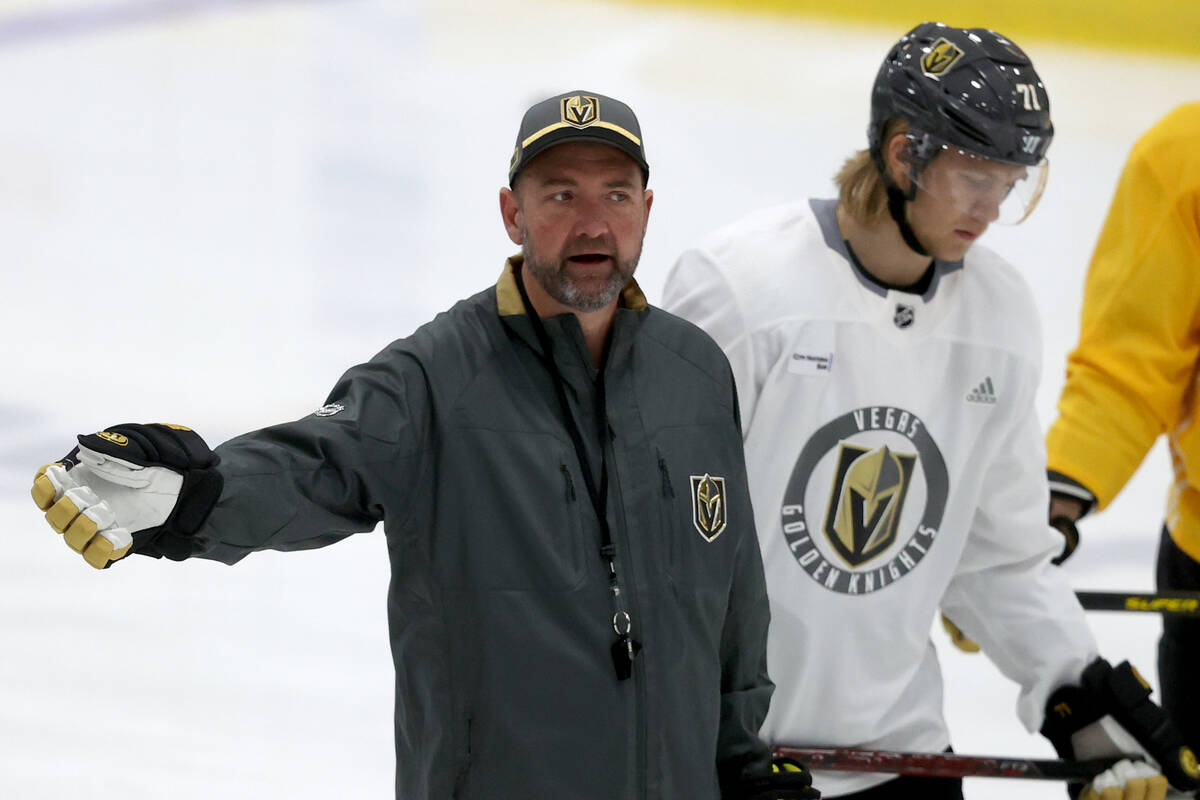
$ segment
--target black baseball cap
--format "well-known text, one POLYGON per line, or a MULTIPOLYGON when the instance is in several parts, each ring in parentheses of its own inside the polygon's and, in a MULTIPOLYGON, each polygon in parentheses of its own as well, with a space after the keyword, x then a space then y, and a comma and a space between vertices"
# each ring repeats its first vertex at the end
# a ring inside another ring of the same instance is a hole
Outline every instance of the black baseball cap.
POLYGON ((580 90, 569 92, 546 99, 530 107, 523 116, 509 170, 510 186, 520 169, 537 155, 550 147, 570 141, 595 141, 613 146, 630 156, 642 170, 644 179, 648 180, 649 168, 647 163, 638 120, 629 106, 617 100, 595 93, 580 90))

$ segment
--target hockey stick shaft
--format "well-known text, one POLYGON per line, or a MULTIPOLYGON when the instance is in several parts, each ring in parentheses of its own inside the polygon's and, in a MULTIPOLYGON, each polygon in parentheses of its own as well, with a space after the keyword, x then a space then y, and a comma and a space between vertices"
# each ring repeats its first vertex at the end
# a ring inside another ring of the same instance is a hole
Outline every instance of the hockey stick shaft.
POLYGON ((1102 759, 1074 761, 966 755, 951 753, 924 753, 837 748, 777 746, 773 747, 774 755, 792 758, 815 770, 821 770, 890 773, 926 777, 949 778, 981 777, 1076 781, 1087 781, 1109 768, 1120 759, 1102 759))
POLYGON ((1168 591, 1152 593, 1100 591, 1076 591, 1076 595, 1084 609, 1095 611, 1116 611, 1139 612, 1186 616, 1200 616, 1200 592, 1168 591))

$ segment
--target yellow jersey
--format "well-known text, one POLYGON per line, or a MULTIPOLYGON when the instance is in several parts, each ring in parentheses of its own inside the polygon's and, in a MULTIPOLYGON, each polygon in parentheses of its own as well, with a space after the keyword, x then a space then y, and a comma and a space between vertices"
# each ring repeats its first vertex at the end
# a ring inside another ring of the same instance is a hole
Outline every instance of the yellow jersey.
POLYGON ((1197 379, 1200 374, 1200 106, 1199 102, 1180 106, 1149 130, 1135 145, 1124 168, 1086 277, 1079 343, 1068 359, 1067 379, 1058 404, 1059 415, 1047 434, 1048 468, 1080 483, 1094 495, 1097 508, 1104 508, 1127 482, 1159 435, 1167 434, 1175 478, 1169 493, 1165 522, 1176 544, 1192 558, 1200 561, 1200 427, 1197 423, 1197 379))

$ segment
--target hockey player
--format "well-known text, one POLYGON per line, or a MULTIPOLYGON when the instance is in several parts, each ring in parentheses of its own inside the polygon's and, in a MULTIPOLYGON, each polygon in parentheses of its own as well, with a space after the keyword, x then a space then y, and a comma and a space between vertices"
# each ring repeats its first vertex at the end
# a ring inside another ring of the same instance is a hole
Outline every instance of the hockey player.
MULTIPOLYGON (((1051 491, 1051 521, 1067 535, 1064 559, 1079 539, 1073 523, 1091 508, 1104 508, 1124 486, 1156 439, 1166 433, 1175 474, 1158 551, 1157 584, 1160 590, 1200 590, 1200 445, 1195 424, 1200 396, 1195 390, 1200 361, 1200 103, 1190 103, 1171 112, 1140 139, 1128 158, 1093 256, 1085 286, 1079 345, 1070 355, 1057 418, 1046 437, 1051 491)), ((1200 622, 1165 616, 1157 661, 1164 706, 1193 748, 1200 746, 1200 699, 1195 680, 1200 671, 1200 622)))
MULTIPOLYGON (((1045 516, 1048 499, 1040 431, 1033 407, 1041 349, 1034 302, 1015 269, 976 242, 993 221, 1019 222, 1034 209, 1046 176, 1045 154, 1053 134, 1046 91, 1026 54, 996 32, 925 23, 908 32, 887 54, 873 88, 867 150, 850 157, 837 176, 839 199, 814 200, 757 213, 716 233, 680 258, 668 278, 664 305, 710 332, 731 359, 738 390, 751 487, 772 610, 767 663, 777 687, 762 733, 772 743, 939 752, 951 744, 941 710, 942 682, 929 628, 940 605, 1021 688, 1017 713, 1029 730, 1042 730, 1064 757, 1085 758, 1131 751, 1147 751, 1177 787, 1197 786, 1196 763, 1128 663, 1114 668, 1101 659, 1073 591, 1049 558, 1058 550, 1045 516)), ((816 773, 827 798, 960 798, 961 782, 868 774, 816 773)), ((1095 783, 1131 797, 1164 795, 1167 783, 1155 768, 1126 761, 1095 783)))
POLYGON ((764 670, 768 606, 748 495, 732 375, 718 347, 688 324, 649 306, 633 279, 653 198, 638 121, 627 105, 594 93, 572 92, 533 105, 522 120, 500 208, 507 234, 524 252, 507 260, 499 281, 344 375, 317 413, 242 436, 211 450, 195 432, 177 426, 125 424, 83 437, 67 457, 37 474, 32 494, 53 527, 93 566, 103 568, 130 554, 236 562, 256 550, 318 548, 383 522, 392 568, 388 610, 396 678, 397 800, 576 798, 610 800, 818 797, 803 769, 771 775, 769 753, 757 734, 772 688, 764 670))

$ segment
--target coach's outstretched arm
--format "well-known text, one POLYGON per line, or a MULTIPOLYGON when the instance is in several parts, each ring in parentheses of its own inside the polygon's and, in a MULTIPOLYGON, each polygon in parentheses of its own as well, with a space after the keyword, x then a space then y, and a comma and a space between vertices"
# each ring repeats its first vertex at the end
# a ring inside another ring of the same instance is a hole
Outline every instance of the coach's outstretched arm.
POLYGON ((413 489, 413 470, 427 432, 427 397, 414 360, 389 349, 368 363, 351 369, 336 385, 323 409, 308 417, 245 434, 210 450, 198 433, 182 426, 158 424, 124 424, 78 438, 80 445, 61 460, 38 470, 31 494, 52 527, 95 568, 105 568, 131 553, 181 560, 196 556, 234 563, 256 549, 299 550, 325 546, 356 532, 369 531, 382 519, 385 505, 407 506, 402 495, 413 489))

